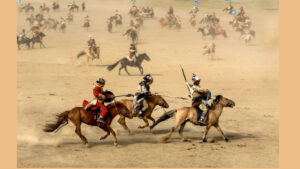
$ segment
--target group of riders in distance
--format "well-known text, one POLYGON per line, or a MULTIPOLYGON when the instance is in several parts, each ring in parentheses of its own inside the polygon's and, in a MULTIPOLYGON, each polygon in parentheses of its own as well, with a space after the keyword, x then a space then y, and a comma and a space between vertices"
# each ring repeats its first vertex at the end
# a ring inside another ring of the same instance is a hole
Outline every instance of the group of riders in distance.
MULTIPOLYGON (((167 101, 159 94, 151 92, 150 87, 153 83, 154 79, 150 74, 146 74, 138 85, 138 91, 133 94, 115 96, 113 92, 104 90, 105 82, 104 78, 99 78, 93 86, 93 93, 94 99, 90 101, 83 100, 82 107, 76 107, 59 114, 55 123, 47 123, 44 129, 45 132, 52 132, 57 130, 68 123, 69 119, 76 127, 75 131, 85 145, 88 140, 82 135, 80 126, 82 122, 86 124, 100 127, 108 133, 99 139, 104 139, 111 133, 114 137, 114 144, 117 145, 117 140, 115 132, 110 126, 113 118, 119 115, 119 122, 129 133, 130 131, 125 122, 125 117, 129 118, 138 117, 144 121, 145 125, 138 127, 141 128, 150 127, 151 130, 159 123, 168 119, 174 115, 176 118, 176 123, 164 140, 169 138, 176 128, 180 127, 179 134, 185 141, 185 137, 182 134, 184 126, 188 122, 202 126, 206 126, 206 130, 202 140, 206 142, 206 134, 211 126, 216 127, 226 141, 228 141, 218 124, 218 120, 224 107, 235 107, 235 102, 218 94, 212 101, 210 90, 200 87, 200 79, 196 73, 192 75, 192 84, 187 82, 183 69, 182 70, 187 86, 190 92, 189 96, 192 102, 190 107, 185 107, 166 112, 156 120, 151 115, 157 105, 163 108, 169 108, 167 101), (133 97, 130 99, 123 99, 116 102, 115 97, 133 97), (148 120, 150 120, 154 123, 150 126, 148 120)), ((27 19, 31 26, 30 30, 26 32, 24 28, 17 37, 17 41, 19 49, 21 44, 26 44, 30 49, 30 42, 33 48, 35 43, 40 43, 40 47, 45 47, 42 40, 46 35, 40 30, 56 29, 56 25, 60 24, 60 30, 64 31, 67 20, 70 24, 73 20, 73 16, 72 12, 80 10, 74 1, 68 5, 69 11, 68 15, 65 20, 62 16, 58 22, 50 16, 45 20, 43 13, 49 9, 44 2, 40 7, 39 13, 35 15, 31 14, 27 19), (27 32, 32 32, 32 39, 26 36, 27 32)), ((130 8, 129 12, 135 19, 130 21, 130 28, 123 34, 131 38, 132 42, 129 47, 129 52, 127 57, 122 58, 114 64, 108 66, 107 70, 111 71, 120 63, 119 73, 124 68, 129 76, 126 66, 131 66, 139 68, 140 74, 145 75, 141 65, 143 60, 150 61, 150 57, 145 53, 138 54, 137 46, 138 34, 138 30, 143 24, 145 18, 154 18, 154 11, 152 7, 138 7, 134 5, 130 8)), ((226 31, 220 28, 219 21, 214 12, 211 15, 207 14, 199 23, 203 25, 197 30, 202 32, 203 36, 211 35, 213 38, 217 35, 221 34, 227 37, 226 31)), ((100 59, 100 44, 97 44, 95 39, 91 34, 87 42, 88 49, 79 53, 76 57, 86 55, 89 60, 100 59)), ((165 17, 160 19, 160 25, 172 28, 180 29, 182 24, 180 17, 174 13, 174 8, 170 6, 165 17)), ((231 23, 235 29, 245 33, 246 28, 250 28, 251 23, 248 17, 244 16, 245 13, 241 7, 239 12, 231 23)), ((113 22, 115 26, 122 25, 122 18, 117 9, 113 16, 109 17, 107 21, 108 27, 108 32, 112 32, 113 22)), ((210 54, 215 52, 215 45, 212 41, 204 46, 206 51, 202 54, 210 54)), ((83 27, 88 30, 90 26, 90 20, 88 15, 85 15, 83 27)), ((26 11, 34 10, 30 3, 19 8, 26 11)), ((197 10, 193 9, 190 24, 194 25, 197 10)), ((58 2, 53 2, 53 11, 59 8, 58 2)), ((84 1, 81 5, 82 12, 86 9, 84 1)), ((188 98, 179 98, 186 100, 188 98)))

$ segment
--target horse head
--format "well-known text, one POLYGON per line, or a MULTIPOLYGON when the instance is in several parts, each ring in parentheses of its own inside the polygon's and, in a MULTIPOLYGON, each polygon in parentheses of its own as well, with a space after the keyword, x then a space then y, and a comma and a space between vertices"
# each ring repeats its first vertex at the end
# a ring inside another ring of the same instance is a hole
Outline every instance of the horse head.
POLYGON ((138 55, 140 56, 137 56, 143 60, 145 59, 146 61, 150 61, 152 59, 145 53, 141 54, 138 55))
POLYGON ((212 106, 213 108, 216 104, 220 104, 224 107, 229 107, 233 108, 235 106, 235 102, 227 98, 222 96, 223 95, 217 95, 215 99, 213 101, 212 106))
POLYGON ((164 108, 169 108, 169 106, 167 102, 165 100, 161 95, 153 95, 154 101, 156 104, 164 108))

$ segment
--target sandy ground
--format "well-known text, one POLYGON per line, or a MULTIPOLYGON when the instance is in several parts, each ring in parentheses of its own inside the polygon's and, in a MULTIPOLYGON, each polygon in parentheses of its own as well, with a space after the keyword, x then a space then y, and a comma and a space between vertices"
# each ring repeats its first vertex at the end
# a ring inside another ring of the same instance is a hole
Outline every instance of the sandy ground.
MULTIPOLYGON (((91 0, 87 2, 87 12, 74 12, 74 23, 67 25, 66 34, 56 31, 45 31, 46 35, 44 41, 46 48, 42 49, 37 48, 28 50, 24 46, 19 50, 17 58, 18 70, 18 104, 17 167, 100 167, 217 167, 278 167, 279 150, 278 123, 279 116, 278 107, 278 17, 277 4, 268 4, 252 3, 254 0, 244 0, 233 6, 238 7, 242 4, 253 22, 253 27, 258 37, 248 46, 239 38, 239 34, 233 31, 227 22, 233 17, 221 12, 227 3, 221 3, 217 6, 215 1, 204 1, 200 9, 198 20, 207 12, 215 12, 221 20, 221 25, 227 30, 229 37, 225 39, 221 37, 216 37, 216 58, 212 60, 206 56, 202 56, 204 44, 210 41, 210 37, 204 40, 195 28, 191 27, 188 22, 189 17, 188 12, 193 4, 182 1, 144 1, 140 0, 138 5, 148 5, 154 7, 156 18, 145 20, 145 24, 139 32, 140 40, 137 48, 140 53, 145 52, 151 57, 151 61, 143 63, 145 73, 152 73, 154 80, 151 90, 165 95, 186 97, 188 93, 179 67, 182 63, 189 80, 193 72, 197 72, 202 80, 202 86, 211 90, 214 95, 220 94, 235 101, 236 105, 233 109, 228 108, 224 110, 220 120, 220 124, 226 136, 230 139, 229 143, 224 142, 217 131, 213 128, 209 131, 208 138, 216 138, 216 143, 201 143, 201 138, 204 128, 190 124, 186 126, 184 133, 192 142, 182 142, 176 131, 167 144, 159 143, 158 140, 167 133, 174 124, 174 118, 160 124, 151 132, 147 129, 140 129, 136 127, 144 122, 138 118, 125 120, 132 131, 130 136, 117 122, 117 118, 113 121, 112 126, 117 133, 119 146, 114 148, 112 135, 102 142, 98 138, 106 133, 97 127, 82 125, 82 131, 90 143, 90 149, 82 146, 80 139, 74 132, 74 126, 70 123, 56 133, 45 133, 41 131, 46 122, 55 120, 55 115, 75 106, 80 106, 83 99, 91 99, 93 83, 98 77, 104 77, 107 81, 105 88, 112 91, 117 95, 136 92, 138 82, 142 79, 137 68, 128 68, 134 76, 127 76, 124 71, 119 77, 116 69, 110 72, 107 71, 105 65, 111 64, 127 55, 130 42, 127 38, 120 36, 128 27, 131 18, 127 13, 130 5, 127 0, 117 1, 91 0), (91 33, 101 47, 101 61, 97 60, 91 63, 87 63, 85 58, 77 59, 75 54, 86 48, 87 38, 91 33), (159 17, 165 15, 167 8, 172 3, 176 14, 180 15, 183 21, 183 27, 180 31, 161 28, 158 22, 159 17), (113 28, 112 34, 106 31, 106 19, 113 14, 117 8, 123 16, 124 25, 119 28, 113 28), (91 27, 89 33, 81 27, 83 19, 87 14, 91 20, 91 27)), ((189 102, 171 98, 165 98, 169 104, 171 109, 190 105, 189 102)), ((60 11, 50 12, 51 16, 58 19, 67 15, 66 1, 60 1, 61 7, 60 11)), ((24 21, 27 15, 19 12, 18 19, 18 31, 24 28, 28 29, 28 23, 24 21)), ((163 114, 163 109, 158 109, 152 114, 156 118, 163 114)), ((36 9, 41 2, 36 0, 32 2, 36 9)))

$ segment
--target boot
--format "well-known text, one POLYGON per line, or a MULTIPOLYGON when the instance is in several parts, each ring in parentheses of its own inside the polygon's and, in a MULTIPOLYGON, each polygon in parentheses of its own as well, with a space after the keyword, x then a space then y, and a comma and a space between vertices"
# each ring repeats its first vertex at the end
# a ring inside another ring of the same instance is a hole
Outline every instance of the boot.
POLYGON ((206 121, 207 119, 207 115, 206 114, 208 113, 204 112, 201 114, 201 116, 198 122, 201 126, 206 126, 207 125, 206 121))
POLYGON ((143 111, 139 111, 138 116, 138 118, 143 119, 142 114, 143 116, 143 111))
POLYGON ((105 124, 105 121, 104 121, 102 116, 100 114, 99 117, 97 118, 97 122, 98 126, 100 123, 105 124))

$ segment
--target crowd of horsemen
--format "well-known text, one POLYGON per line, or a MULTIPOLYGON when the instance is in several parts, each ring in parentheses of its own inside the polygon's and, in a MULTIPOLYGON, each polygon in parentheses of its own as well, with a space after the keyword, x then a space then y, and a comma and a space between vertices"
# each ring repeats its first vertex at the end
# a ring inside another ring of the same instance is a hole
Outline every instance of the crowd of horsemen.
MULTIPOLYGON (((53 25, 61 24, 59 25, 65 25, 66 21, 71 22, 73 21, 73 16, 72 11, 77 6, 74 2, 69 5, 70 10, 65 20, 62 16, 59 22, 49 16, 46 20, 44 17, 44 12, 47 7, 45 3, 40 7, 40 11, 35 15, 31 14, 27 19, 32 27, 29 31, 31 30, 33 38, 39 36, 41 32, 41 28, 46 29, 57 28, 53 25)), ((201 87, 200 84, 200 79, 197 74, 193 74, 192 79, 193 83, 189 85, 193 92, 189 96, 192 100, 191 106, 196 109, 199 116, 198 123, 201 125, 206 125, 207 111, 208 102, 211 94, 209 90, 201 87), (207 98, 203 98, 204 94, 207 98)), ((107 115, 108 111, 103 101, 109 96, 113 101, 115 95, 105 95, 103 88, 105 85, 105 81, 103 78, 99 78, 94 85, 93 92, 95 99, 89 102, 84 108, 86 111, 92 107, 99 112, 96 117, 99 124, 104 123, 103 118, 107 115)), ((148 107, 147 99, 153 95, 149 87, 155 79, 148 73, 138 85, 138 91, 134 94, 133 103, 134 110, 138 112, 138 117, 142 117, 143 114, 148 107)), ((136 32, 143 22, 143 17, 148 17, 152 18, 154 14, 153 8, 146 7, 138 7, 134 5, 130 8, 129 13, 136 18, 136 23, 131 19, 129 31, 136 32)), ((249 16, 246 16, 243 7, 241 7, 230 23, 236 31, 240 31, 247 35, 251 27, 251 21, 249 16)), ((221 27, 219 23, 220 22, 215 13, 209 14, 206 13, 204 17, 200 21, 200 25, 205 29, 214 29, 217 34, 219 32, 221 27)), ((171 5, 165 17, 160 19, 161 24, 171 27, 175 25, 176 28, 180 28, 182 24, 179 16, 175 15, 173 7, 171 5)), ((91 34, 87 43, 90 57, 95 57, 94 53, 97 46, 96 41, 91 34)), ((135 43, 131 43, 129 47, 129 54, 127 58, 130 61, 135 62, 137 55, 137 48, 135 43)), ((107 20, 107 24, 112 24, 113 21, 116 21, 116 26, 118 21, 122 23, 122 16, 116 10, 114 15, 107 20)), ((210 53, 214 53, 216 45, 213 41, 204 46, 205 50, 204 54, 210 53)), ((192 26, 196 26, 196 14, 199 10, 195 7, 191 13, 191 17, 189 21, 192 26)), ((23 28, 21 32, 18 36, 19 40, 26 38, 26 32, 23 28)), ((89 27, 90 20, 88 14, 84 19, 84 26, 89 27)), ((233 8, 231 5, 223 10, 227 12, 232 12, 233 8)), ((31 8, 29 3, 20 9, 27 9, 31 8)), ((58 2, 53 2, 53 8, 58 6, 58 2)), ((85 3, 81 3, 83 12, 85 8, 85 3)))

